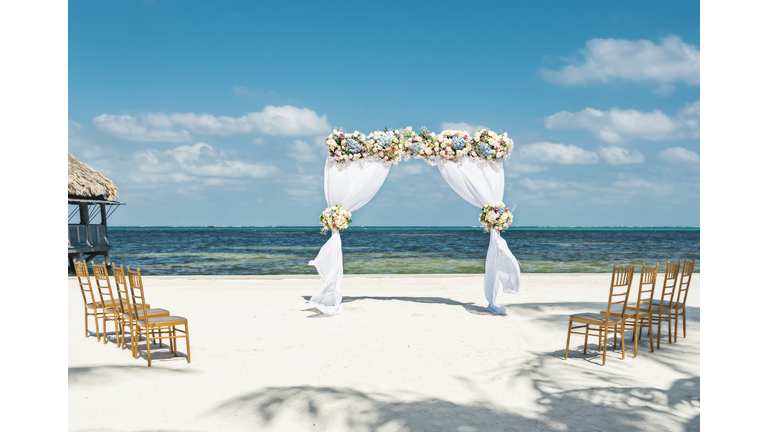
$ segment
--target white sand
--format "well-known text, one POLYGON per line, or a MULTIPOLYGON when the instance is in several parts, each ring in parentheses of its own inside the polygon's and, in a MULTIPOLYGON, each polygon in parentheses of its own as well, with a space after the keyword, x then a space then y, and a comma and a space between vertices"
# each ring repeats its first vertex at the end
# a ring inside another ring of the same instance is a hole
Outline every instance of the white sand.
POLYGON ((167 309, 190 320, 192 363, 169 354, 167 347, 154 350, 151 369, 144 358, 132 359, 129 349, 117 350, 111 323, 107 346, 84 336, 82 299, 75 278, 69 278, 68 417, 70 431, 105 431, 378 430, 492 431, 581 430, 699 430, 700 376, 699 274, 694 274, 688 301, 687 337, 683 339, 681 322, 676 344, 668 344, 664 327, 661 350, 651 354, 645 333, 635 359, 628 337, 626 359, 610 348, 605 367, 596 349, 596 339, 590 339, 588 354, 582 355, 583 339, 574 336, 568 361, 563 359, 569 314, 599 310, 607 302, 610 274, 523 274, 520 295, 499 294, 499 303, 508 308, 509 316, 486 314, 481 276, 345 276, 345 313, 331 317, 316 317, 304 303, 321 284, 317 277, 143 277, 150 305, 167 309))

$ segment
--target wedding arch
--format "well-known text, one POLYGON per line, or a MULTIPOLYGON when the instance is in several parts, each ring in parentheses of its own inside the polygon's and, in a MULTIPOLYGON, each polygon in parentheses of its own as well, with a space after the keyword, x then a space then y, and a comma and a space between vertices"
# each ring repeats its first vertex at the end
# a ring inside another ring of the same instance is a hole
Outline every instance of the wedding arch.
POLYGON ((343 130, 334 130, 325 141, 328 151, 324 175, 324 192, 328 207, 320 216, 324 232, 331 231, 332 235, 309 265, 314 265, 324 283, 309 301, 309 305, 328 315, 342 313, 343 262, 340 232, 349 227, 352 212, 364 206, 374 197, 384 182, 391 167, 412 157, 424 160, 429 166, 438 166, 440 173, 453 190, 468 202, 482 209, 479 220, 490 234, 490 242, 486 258, 484 285, 485 296, 489 303, 487 310, 497 314, 506 314, 506 309, 495 302, 499 287, 506 293, 518 293, 520 283, 520 271, 518 262, 498 232, 511 226, 512 212, 503 202, 504 181, 503 161, 508 159, 514 144, 506 135, 482 129, 473 134, 458 130, 445 130, 438 134, 424 129, 418 134, 410 126, 402 129, 378 131, 365 135, 357 131, 348 133, 343 130))

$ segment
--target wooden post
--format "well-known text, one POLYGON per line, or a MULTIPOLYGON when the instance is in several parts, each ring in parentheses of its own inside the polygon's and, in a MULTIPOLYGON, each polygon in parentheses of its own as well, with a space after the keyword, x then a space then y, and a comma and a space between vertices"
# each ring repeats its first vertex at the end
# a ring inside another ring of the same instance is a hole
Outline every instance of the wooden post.
MULTIPOLYGON (((101 219, 101 223, 103 226, 104 232, 104 236, 103 243, 109 246, 108 236, 107 229, 107 222, 106 205, 103 203, 100 204, 101 219)), ((106 252, 104 255, 107 268, 111 270, 111 264, 109 258, 109 252, 106 252)))

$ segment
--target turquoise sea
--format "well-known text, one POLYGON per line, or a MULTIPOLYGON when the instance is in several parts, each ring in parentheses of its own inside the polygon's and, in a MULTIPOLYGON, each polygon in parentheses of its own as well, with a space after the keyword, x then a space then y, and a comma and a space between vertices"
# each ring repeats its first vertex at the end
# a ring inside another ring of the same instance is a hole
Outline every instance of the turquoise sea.
MULTIPOLYGON (((319 227, 109 227, 109 240, 112 245, 111 262, 141 269, 144 275, 238 275, 317 274, 315 268, 307 264, 318 252, 330 235, 320 233, 319 227)), ((695 271, 699 272, 700 230, 696 227, 513 227, 501 233, 517 258, 524 273, 595 273, 610 272, 613 265, 661 263, 662 270, 667 260, 696 259, 695 271)), ((489 237, 482 228, 464 227, 354 227, 342 233, 345 274, 420 274, 483 273, 489 237)))

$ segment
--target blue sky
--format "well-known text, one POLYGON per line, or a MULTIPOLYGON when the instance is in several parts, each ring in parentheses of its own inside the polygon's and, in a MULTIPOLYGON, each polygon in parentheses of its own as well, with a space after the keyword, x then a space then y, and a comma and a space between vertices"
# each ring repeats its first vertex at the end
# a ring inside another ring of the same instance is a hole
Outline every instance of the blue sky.
MULTIPOLYGON (((254 2, 68 2, 68 84, 69 152, 113 179, 125 205, 110 218, 111 225, 314 225, 325 206, 323 187, 324 138, 334 126, 364 132, 410 125, 438 131, 455 123, 506 131, 516 144, 506 164, 505 203, 516 206, 514 225, 595 226, 698 226, 700 222, 699 54, 700 44, 699 2, 476 2, 389 2, 375 5, 358 2, 282 2, 273 5, 254 2)), ((377 197, 353 215, 354 225, 476 225, 479 211, 452 191, 435 168, 415 159, 394 167, 377 197)))

